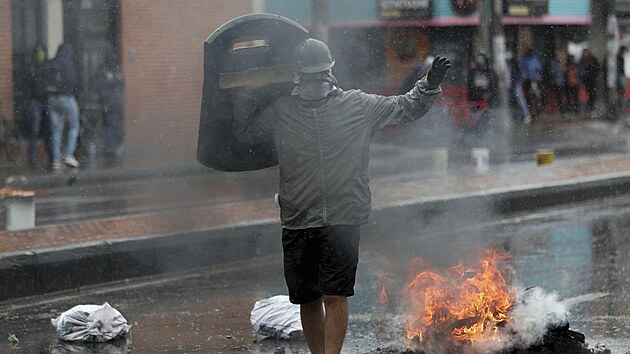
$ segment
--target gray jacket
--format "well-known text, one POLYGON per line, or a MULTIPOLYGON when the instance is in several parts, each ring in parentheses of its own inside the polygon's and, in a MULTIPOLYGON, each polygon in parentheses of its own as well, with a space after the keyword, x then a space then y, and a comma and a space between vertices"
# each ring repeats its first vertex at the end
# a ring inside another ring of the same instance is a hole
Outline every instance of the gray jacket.
POLYGON ((235 95, 233 133, 240 141, 251 144, 274 141, 279 162, 279 194, 282 228, 300 229, 336 225, 355 225, 367 223, 371 208, 371 196, 368 177, 369 147, 373 134, 387 125, 405 123, 421 118, 431 107, 441 91, 439 87, 435 89, 429 89, 425 77, 407 94, 395 96, 384 96, 365 93, 359 90, 344 91, 338 88, 325 98, 317 101, 307 101, 295 96, 281 97, 259 113, 253 105, 253 97, 245 92, 235 95))

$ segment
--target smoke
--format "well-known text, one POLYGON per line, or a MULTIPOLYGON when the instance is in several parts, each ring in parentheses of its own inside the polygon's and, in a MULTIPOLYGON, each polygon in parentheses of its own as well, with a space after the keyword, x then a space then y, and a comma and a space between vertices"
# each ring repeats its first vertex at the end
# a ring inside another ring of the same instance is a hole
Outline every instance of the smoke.
POLYGON ((480 353, 489 353, 500 352, 507 349, 524 349, 541 343, 546 333, 551 329, 568 325, 568 314, 566 305, 559 301, 557 294, 553 293, 546 293, 544 289, 536 287, 521 292, 521 297, 511 310, 510 315, 514 317, 498 333, 496 340, 490 340, 479 343, 478 348, 480 353))

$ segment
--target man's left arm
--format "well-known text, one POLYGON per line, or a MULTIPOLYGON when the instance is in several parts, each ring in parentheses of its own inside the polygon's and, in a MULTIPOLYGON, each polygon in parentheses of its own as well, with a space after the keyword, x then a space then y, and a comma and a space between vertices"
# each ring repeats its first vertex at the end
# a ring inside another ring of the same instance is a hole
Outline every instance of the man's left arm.
POLYGON ((450 60, 444 57, 436 56, 436 57, 424 78, 417 81, 413 89, 404 95, 392 96, 385 96, 371 95, 368 99, 367 114, 372 121, 373 126, 375 130, 379 130, 387 125, 404 123, 419 119, 428 112, 441 92, 440 84, 445 77, 448 70, 451 66, 450 60))

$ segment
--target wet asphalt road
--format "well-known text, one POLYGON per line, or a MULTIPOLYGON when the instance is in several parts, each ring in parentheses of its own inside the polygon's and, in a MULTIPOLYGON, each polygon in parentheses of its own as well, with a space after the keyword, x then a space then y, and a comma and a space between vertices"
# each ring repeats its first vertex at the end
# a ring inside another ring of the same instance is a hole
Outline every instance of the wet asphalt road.
MULTIPOLYGON (((350 323, 344 353, 369 353, 380 347, 404 347, 403 318, 397 316, 396 305, 384 310, 376 299, 375 285, 379 277, 386 273, 391 284, 400 283, 406 275, 407 264, 412 257, 421 256, 436 267, 451 265, 462 259, 466 264, 488 246, 495 245, 507 251, 511 256, 514 284, 521 288, 536 286, 573 304, 567 309, 570 328, 584 334, 590 347, 602 342, 616 354, 630 352, 630 309, 629 305, 630 268, 630 202, 620 198, 493 219, 489 222, 453 229, 429 225, 414 232, 407 230, 379 236, 370 235, 362 240, 361 260, 356 288, 357 295, 350 299, 350 323), (389 318, 387 327, 380 326, 375 313, 389 318)), ((0 353, 274 353, 280 346, 288 353, 307 353, 304 341, 256 341, 249 320, 250 312, 255 301, 277 294, 286 294, 279 256, 234 265, 87 289, 74 293, 54 295, 0 305, 0 353), (101 304, 106 301, 121 312, 133 326, 129 338, 97 347, 71 346, 58 340, 49 320, 77 304, 101 304), (11 345, 5 338, 14 333, 21 342, 16 346, 11 345)))

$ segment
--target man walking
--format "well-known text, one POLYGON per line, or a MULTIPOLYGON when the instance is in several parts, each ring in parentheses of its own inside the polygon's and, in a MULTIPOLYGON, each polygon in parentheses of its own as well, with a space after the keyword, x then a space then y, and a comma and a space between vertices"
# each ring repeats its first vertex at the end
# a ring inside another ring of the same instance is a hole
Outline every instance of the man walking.
POLYGON ((251 144, 273 141, 278 155, 280 180, 278 201, 281 209, 282 237, 285 276, 291 303, 300 304, 302 325, 311 352, 315 354, 332 354, 341 352, 348 323, 348 296, 352 296, 358 262, 360 225, 368 222, 371 206, 371 197, 368 181, 369 144, 375 132, 390 124, 400 124, 421 118, 431 107, 441 90, 439 86, 451 65, 448 59, 437 56, 425 76, 406 94, 391 97, 367 94, 359 90, 345 91, 339 88, 331 69, 335 63, 326 44, 316 39, 308 38, 300 43, 294 51, 292 65, 295 87, 290 96, 280 98, 261 111, 256 108, 256 92, 251 89, 241 90, 234 98, 234 112, 233 133, 241 141, 251 144))
POLYGON ((73 168, 78 168, 79 164, 74 155, 78 138, 80 126, 79 108, 75 96, 75 92, 77 88, 77 75, 73 60, 73 55, 71 46, 65 42, 59 45, 56 56, 51 61, 48 71, 49 78, 47 79, 49 88, 48 110, 52 127, 52 170, 60 170, 62 167, 62 136, 66 120, 68 124, 68 129, 63 163, 73 168))
POLYGON ((623 46, 619 49, 616 59, 617 69, 617 92, 619 96, 618 107, 620 113, 625 113, 627 104, 626 93, 627 95, 627 77, 625 71, 625 55, 627 51, 627 47, 623 46))

